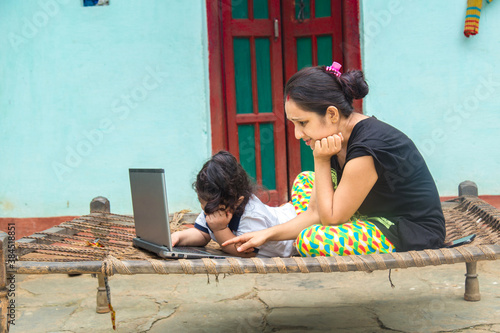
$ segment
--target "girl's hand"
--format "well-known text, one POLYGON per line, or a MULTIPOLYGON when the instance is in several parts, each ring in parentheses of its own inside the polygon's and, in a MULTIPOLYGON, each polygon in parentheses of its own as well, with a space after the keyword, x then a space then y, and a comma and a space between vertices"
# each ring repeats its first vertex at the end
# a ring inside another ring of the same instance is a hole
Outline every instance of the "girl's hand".
POLYGON ((327 137, 320 140, 315 141, 314 145, 313 154, 314 158, 317 159, 330 160, 332 156, 337 155, 341 151, 342 147, 343 137, 341 133, 337 134, 327 137))
POLYGON ((207 224, 212 231, 213 232, 221 231, 227 227, 233 215, 230 211, 222 210, 220 210, 206 216, 206 220, 207 224))
POLYGON ((179 234, 179 232, 175 232, 171 234, 171 237, 172 247, 176 246, 177 242, 178 243, 180 239, 179 234))
POLYGON ((267 242, 268 238, 268 234, 265 229, 259 231, 247 233, 228 240, 223 243, 222 246, 226 246, 232 244, 236 244, 238 252, 243 252, 247 253, 252 251, 256 248, 267 242))

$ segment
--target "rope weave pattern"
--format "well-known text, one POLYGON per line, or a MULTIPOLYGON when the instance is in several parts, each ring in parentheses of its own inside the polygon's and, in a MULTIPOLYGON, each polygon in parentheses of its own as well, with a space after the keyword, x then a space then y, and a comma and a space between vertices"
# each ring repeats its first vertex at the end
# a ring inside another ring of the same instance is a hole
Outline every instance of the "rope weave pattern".
POLYGON ((251 259, 255 265, 256 268, 259 274, 267 274, 267 272, 264 264, 261 259, 253 257, 251 259))
MULTIPOLYGON (((321 257, 316 257, 316 259, 319 263, 323 272, 328 273, 332 273, 328 260, 324 257, 319 256, 321 257)), ((331 257, 335 260, 338 258, 336 257, 331 257)))
POLYGON ((244 274, 244 272, 240 264, 236 258, 228 257, 227 259, 231 267, 232 273, 235 274, 244 274))
POLYGON ((185 274, 195 274, 192 267, 191 261, 184 259, 179 259, 179 263, 180 263, 185 274))
POLYGON ((496 260, 496 257, 495 252, 494 252, 488 248, 484 246, 480 245, 477 247, 485 254, 487 259, 490 260, 496 260))
POLYGON ((125 263, 110 255, 108 255, 103 261, 101 270, 102 272, 105 276, 110 276, 114 275, 114 271, 119 274, 125 274, 130 275, 132 274, 125 263))
POLYGON ((303 273, 309 273, 309 271, 306 264, 305 263, 302 257, 293 257, 293 258, 297 264, 299 268, 299 270, 303 273))
POLYGON ((423 251, 428 255, 428 256, 432 264, 432 265, 437 266, 435 265, 440 265, 441 263, 438 256, 434 250, 429 250, 427 249, 423 251))
POLYGON ((366 271, 365 263, 361 260, 360 256, 352 256, 351 258, 355 265, 358 271, 366 271))
POLYGON ((425 264, 421 256, 415 251, 409 251, 408 253, 410 254, 414 261, 416 266, 419 267, 424 267, 425 265, 425 264))
MULTIPOLYGON (((135 234, 132 217, 103 212, 99 217, 94 213, 66 222, 59 226, 16 243, 20 264, 27 261, 54 262, 67 262, 98 261, 101 273, 107 276, 115 274, 131 274, 130 260, 138 260, 149 263, 149 267, 143 268, 159 274, 170 274, 175 273, 194 274, 205 273, 217 275, 222 272, 237 274, 253 273, 266 274, 270 272, 284 274, 294 272, 308 273, 321 271, 326 273, 335 272, 383 270, 397 268, 420 267, 431 265, 452 264, 458 262, 473 262, 479 260, 494 260, 500 257, 500 249, 491 246, 500 245, 500 211, 474 197, 460 197, 451 202, 453 207, 449 206, 444 208, 447 230, 447 242, 474 233, 478 236, 470 245, 450 249, 446 248, 434 250, 413 251, 387 254, 375 254, 359 256, 302 258, 298 257, 288 258, 249 258, 228 258, 224 260, 176 260, 160 259, 153 254, 134 248, 131 241, 135 234), (90 247, 86 242, 93 242, 97 237, 104 247, 90 247)), ((182 224, 180 214, 175 220, 182 224)))
POLYGON ((370 260, 367 259, 371 257, 359 256, 359 259, 364 262, 364 263, 368 269, 366 271, 373 272, 376 268, 370 260))
POLYGON ((146 260, 151 264, 157 274, 168 274, 168 273, 164 265, 164 261, 157 260, 155 259, 147 258, 146 260))
POLYGON ((398 267, 403 268, 408 268, 407 264, 406 263, 400 254, 396 252, 390 254, 395 258, 395 259, 397 263, 398 267))
POLYGON ((288 273, 286 266, 282 259, 278 257, 275 257, 271 259, 273 259, 280 273, 285 274, 283 273, 288 273))
POLYGON ((204 262, 206 270, 207 270, 207 274, 218 275, 219 273, 217 272, 216 265, 212 259, 208 258, 202 258, 203 263, 204 262))
POLYGON ((446 248, 442 248, 438 250, 443 254, 446 264, 451 264, 455 263, 454 258, 450 249, 446 248))
POLYGON ((341 257, 334 257, 334 261, 335 260, 337 265, 338 265, 340 271, 343 272, 347 272, 349 271, 346 261, 345 263, 345 258, 341 257))
POLYGON ((471 252, 465 247, 457 247, 457 249, 456 250, 460 252, 465 259, 466 262, 471 262, 475 261, 473 256, 471 252))
POLYGON ((370 256, 375 260, 377 268, 377 269, 382 270, 386 270, 387 268, 385 262, 380 254, 376 253, 375 253, 370 256))

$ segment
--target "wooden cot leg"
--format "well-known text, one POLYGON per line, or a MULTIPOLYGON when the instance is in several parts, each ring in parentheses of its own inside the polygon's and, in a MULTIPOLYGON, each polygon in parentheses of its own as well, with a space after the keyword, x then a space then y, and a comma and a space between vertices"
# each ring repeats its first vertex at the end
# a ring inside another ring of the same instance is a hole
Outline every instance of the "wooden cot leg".
MULTIPOLYGON (((477 277, 477 262, 466 263, 466 275, 464 299, 468 301, 479 301, 481 297, 479 290, 479 281, 477 277)), ((478 196, 478 189, 477 184, 471 181, 467 180, 468 181, 460 182, 458 190, 460 196, 468 195, 469 196, 478 196)))
POLYGON ((8 275, 6 270, 7 266, 8 251, 8 234, 4 232, 0 232, 0 332, 9 332, 9 304, 7 284, 7 275, 8 275))
MULTIPOLYGON (((103 274, 97 274, 98 282, 97 294, 96 299, 96 313, 108 313, 110 310, 108 306, 108 300, 106 292, 105 283, 103 274)), ((90 204, 90 213, 106 212, 110 213, 110 205, 109 200, 103 197, 95 197, 90 204)))
POLYGON ((480 301, 481 297, 479 289, 479 282, 477 272, 477 262, 470 262, 466 264, 466 272, 465 277, 466 275, 465 288, 464 299, 467 301, 480 301))
POLYGON ((108 300, 105 286, 104 275, 102 274, 97 274, 98 281, 97 296, 96 312, 99 313, 108 313, 110 310, 108 306, 108 300))

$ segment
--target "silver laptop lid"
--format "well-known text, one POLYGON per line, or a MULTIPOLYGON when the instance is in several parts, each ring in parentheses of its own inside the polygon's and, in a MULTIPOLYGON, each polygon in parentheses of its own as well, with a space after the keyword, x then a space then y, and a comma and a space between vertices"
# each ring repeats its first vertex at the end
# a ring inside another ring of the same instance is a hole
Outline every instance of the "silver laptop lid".
POLYGON ((129 169, 130 182, 136 233, 138 237, 149 242, 167 247, 170 251, 172 250, 170 232, 170 228, 168 218, 168 210, 166 188, 164 173, 164 169, 129 169))

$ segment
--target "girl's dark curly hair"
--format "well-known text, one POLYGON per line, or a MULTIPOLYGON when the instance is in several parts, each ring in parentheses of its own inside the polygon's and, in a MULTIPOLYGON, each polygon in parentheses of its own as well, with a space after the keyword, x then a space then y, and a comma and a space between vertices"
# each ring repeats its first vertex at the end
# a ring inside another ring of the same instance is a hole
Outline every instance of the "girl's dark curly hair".
POLYGON ((254 192, 254 187, 247 173, 233 155, 226 151, 220 151, 204 164, 195 181, 193 187, 197 193, 199 198, 207 203, 204 210, 206 214, 211 214, 219 210, 220 205, 230 209, 236 215, 242 213, 251 196, 254 192), (241 196, 245 197, 240 205, 236 207, 241 196))

